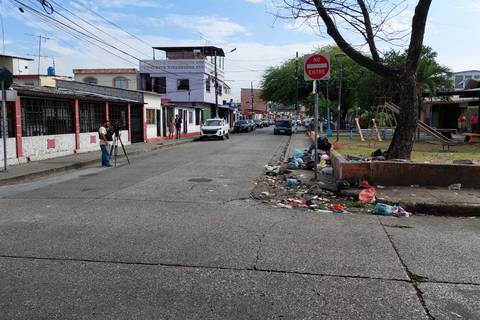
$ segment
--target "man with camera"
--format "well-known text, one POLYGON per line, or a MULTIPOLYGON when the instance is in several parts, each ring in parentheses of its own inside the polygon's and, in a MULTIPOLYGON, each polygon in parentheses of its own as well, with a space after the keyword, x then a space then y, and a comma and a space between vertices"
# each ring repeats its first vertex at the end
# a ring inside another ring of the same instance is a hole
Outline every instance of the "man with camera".
POLYGON ((102 153, 101 164, 102 162, 102 167, 113 167, 110 163, 110 150, 113 140, 113 134, 114 132, 112 127, 111 126, 109 121, 105 121, 103 125, 99 128, 98 132, 100 141, 100 146, 102 153))

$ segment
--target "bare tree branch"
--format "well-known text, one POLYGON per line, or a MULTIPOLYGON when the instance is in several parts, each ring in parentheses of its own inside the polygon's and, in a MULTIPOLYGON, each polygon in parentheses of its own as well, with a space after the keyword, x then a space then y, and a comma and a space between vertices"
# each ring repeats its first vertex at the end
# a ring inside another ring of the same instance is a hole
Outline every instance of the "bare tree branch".
POLYGON ((432 0, 419 0, 418 4, 415 10, 415 14, 412 20, 412 32, 408 51, 406 67, 406 72, 413 74, 416 71, 422 50, 426 24, 427 18, 431 4, 432 0))
POLYGON ((357 0, 362 12, 362 14, 364 18, 365 34, 365 38, 369 46, 370 51, 372 55, 373 60, 377 62, 380 62, 380 57, 377 48, 376 48, 374 36, 372 28, 372 23, 371 21, 369 12, 365 3, 364 0, 357 0))
POLYGON ((319 14, 325 24, 327 28, 327 32, 334 40, 343 52, 356 62, 370 70, 386 78, 393 79, 399 77, 399 72, 388 67, 379 62, 376 61, 371 58, 364 55, 360 52, 354 49, 351 44, 347 42, 343 36, 340 33, 335 23, 330 16, 322 0, 313 0, 319 14))

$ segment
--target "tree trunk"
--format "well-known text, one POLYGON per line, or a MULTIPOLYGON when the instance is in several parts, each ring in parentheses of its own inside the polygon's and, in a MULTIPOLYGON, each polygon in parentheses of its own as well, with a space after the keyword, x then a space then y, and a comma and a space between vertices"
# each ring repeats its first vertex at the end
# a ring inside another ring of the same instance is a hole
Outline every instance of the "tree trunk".
POLYGON ((399 83, 400 101, 399 100, 400 114, 397 120, 397 126, 391 143, 389 147, 388 154, 388 159, 410 159, 417 127, 419 101, 418 98, 418 92, 416 82, 416 75, 414 74, 405 74, 401 79, 399 83))

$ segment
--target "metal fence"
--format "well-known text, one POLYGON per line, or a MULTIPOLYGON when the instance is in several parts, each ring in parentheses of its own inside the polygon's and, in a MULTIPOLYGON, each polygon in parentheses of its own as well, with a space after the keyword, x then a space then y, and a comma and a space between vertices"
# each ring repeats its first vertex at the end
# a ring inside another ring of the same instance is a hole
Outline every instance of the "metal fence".
POLYGON ((127 128, 127 105, 119 104, 110 104, 109 107, 109 119, 111 124, 119 127, 119 130, 126 130, 127 128))
POLYGON ((74 133, 74 112, 72 104, 70 100, 57 100, 30 98, 21 98, 22 124, 22 133, 24 137, 33 136, 64 134, 69 134, 74 133))
POLYGON ((79 101, 79 117, 80 131, 81 133, 96 132, 103 124, 105 117, 105 104, 102 102, 97 102, 79 101))

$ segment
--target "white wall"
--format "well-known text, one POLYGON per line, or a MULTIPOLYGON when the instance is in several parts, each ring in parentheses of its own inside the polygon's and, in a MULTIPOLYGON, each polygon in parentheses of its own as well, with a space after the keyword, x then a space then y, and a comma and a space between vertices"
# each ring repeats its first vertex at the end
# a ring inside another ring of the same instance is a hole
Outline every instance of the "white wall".
POLYGON ((106 86, 113 87, 114 85, 113 80, 118 77, 122 77, 128 79, 128 86, 126 89, 134 90, 138 90, 138 78, 137 74, 125 73, 127 74, 97 74, 93 73, 89 74, 80 74, 74 74, 74 81, 84 82, 84 79, 87 78, 92 77, 97 79, 97 84, 102 86, 106 86))
POLYGON ((23 148, 23 155, 25 158, 29 156, 32 161, 73 154, 75 149, 75 134, 66 134, 64 135, 49 135, 45 136, 25 137, 22 138, 23 148), (55 139, 55 147, 50 149, 48 147, 48 139, 55 139))
MULTIPOLYGON (((190 117, 190 111, 192 114, 192 123, 188 122, 187 127, 187 133, 196 133, 200 132, 200 125, 196 125, 195 110, 195 108, 191 107, 183 106, 185 107, 175 107, 174 109, 174 113, 176 116, 179 112, 179 110, 187 110, 187 117, 190 117)), ((183 122, 182 124, 182 133, 183 131, 183 122)))
MULTIPOLYGON (((7 150, 7 165, 16 164, 20 163, 18 158, 17 160, 16 147, 16 138, 7 138, 7 144, 6 142, 7 150)), ((3 167, 4 152, 3 149, 3 143, 1 143, 0 152, 0 162, 3 167)), ((1 142, 1 137, 0 140, 1 142)))

